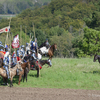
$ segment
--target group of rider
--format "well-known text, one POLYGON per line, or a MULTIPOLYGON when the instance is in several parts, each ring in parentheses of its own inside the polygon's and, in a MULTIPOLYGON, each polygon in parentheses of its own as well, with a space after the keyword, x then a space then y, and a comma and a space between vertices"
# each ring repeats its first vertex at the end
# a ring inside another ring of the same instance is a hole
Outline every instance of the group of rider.
MULTIPOLYGON (((37 39, 36 37, 34 41, 31 41, 31 43, 26 43, 26 49, 25 47, 24 45, 22 45, 18 48, 17 52, 17 56, 16 53, 15 51, 14 51, 11 58, 13 59, 11 59, 12 61, 11 65, 13 65, 13 66, 17 64, 18 60, 19 62, 22 56, 23 57, 29 54, 29 51, 33 52, 31 54, 31 55, 35 60, 39 60, 38 57, 37 50, 38 48, 37 39), (25 52, 24 47, 25 48, 26 50, 25 52)), ((9 71, 9 55, 10 55, 9 51, 10 49, 8 45, 7 44, 5 48, 4 46, 4 50, 0 50, 1 51, 3 51, 5 53, 4 56, 3 60, 4 66, 3 66, 5 69, 7 73, 8 79, 10 78, 9 71)), ((46 39, 45 45, 46 43, 47 47, 49 46, 50 48, 50 45, 48 41, 48 39, 46 39)), ((2 43, 0 40, 0 45, 2 45, 2 43)))

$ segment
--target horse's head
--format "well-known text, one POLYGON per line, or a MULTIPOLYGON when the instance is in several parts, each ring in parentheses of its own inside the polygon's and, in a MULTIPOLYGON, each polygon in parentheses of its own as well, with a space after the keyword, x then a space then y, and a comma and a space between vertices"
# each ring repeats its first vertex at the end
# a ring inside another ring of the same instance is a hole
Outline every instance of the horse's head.
POLYGON ((51 68, 52 64, 50 59, 49 58, 47 61, 47 63, 51 68))
POLYGON ((54 44, 54 47, 56 51, 57 49, 57 44, 54 44))
POLYGON ((93 59, 94 63, 98 58, 98 55, 96 53, 94 56, 94 61, 93 59))

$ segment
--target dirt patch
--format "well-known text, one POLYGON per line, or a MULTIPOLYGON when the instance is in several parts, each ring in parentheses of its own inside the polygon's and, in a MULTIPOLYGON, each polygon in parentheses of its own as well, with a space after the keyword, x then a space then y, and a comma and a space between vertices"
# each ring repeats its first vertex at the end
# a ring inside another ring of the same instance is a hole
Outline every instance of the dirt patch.
POLYGON ((26 88, 12 87, 13 88, 7 87, 0 87, 0 100, 100 100, 100 91, 98 90, 99 91, 95 90, 83 90, 67 89, 56 89, 40 88, 26 88))

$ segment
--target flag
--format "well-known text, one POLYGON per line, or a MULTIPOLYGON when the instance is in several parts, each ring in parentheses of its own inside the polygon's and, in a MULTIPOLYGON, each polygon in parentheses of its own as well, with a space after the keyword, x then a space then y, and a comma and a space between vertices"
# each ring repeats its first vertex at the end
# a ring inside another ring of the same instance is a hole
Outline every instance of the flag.
POLYGON ((0 29, 0 33, 7 32, 11 31, 10 30, 10 26, 0 29))
POLYGON ((12 43, 12 48, 19 48, 20 44, 19 46, 19 35, 17 35, 19 34, 15 35, 13 40, 12 43))

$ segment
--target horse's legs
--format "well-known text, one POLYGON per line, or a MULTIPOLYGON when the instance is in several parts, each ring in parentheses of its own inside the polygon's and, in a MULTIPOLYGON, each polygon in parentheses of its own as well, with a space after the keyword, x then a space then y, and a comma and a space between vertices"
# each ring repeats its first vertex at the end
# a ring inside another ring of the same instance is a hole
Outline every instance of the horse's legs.
POLYGON ((9 79, 5 78, 6 85, 8 85, 8 80, 9 79))
POLYGON ((40 70, 41 69, 37 68, 37 77, 39 77, 40 70))
POLYGON ((22 78, 24 83, 25 76, 23 74, 22 78))
POLYGON ((20 85, 20 83, 22 75, 19 75, 19 80, 18 85, 20 85))
POLYGON ((25 73, 27 72, 24 72, 23 76, 22 74, 23 81, 24 83, 25 77, 25 73))
POLYGON ((3 77, 3 81, 4 83, 2 84, 7 85, 7 79, 3 77))
POLYGON ((27 81, 27 72, 25 75, 26 79, 26 83, 27 81))
POLYGON ((13 78, 11 78, 10 83, 10 87, 14 86, 13 85, 13 78))

